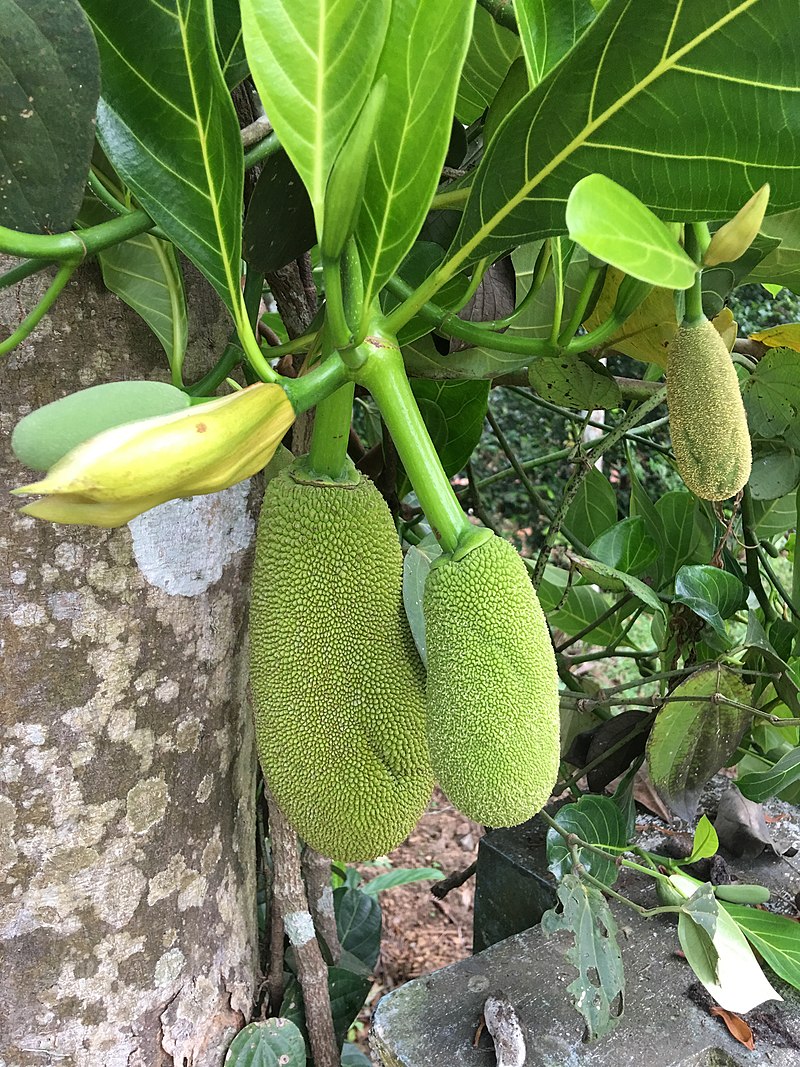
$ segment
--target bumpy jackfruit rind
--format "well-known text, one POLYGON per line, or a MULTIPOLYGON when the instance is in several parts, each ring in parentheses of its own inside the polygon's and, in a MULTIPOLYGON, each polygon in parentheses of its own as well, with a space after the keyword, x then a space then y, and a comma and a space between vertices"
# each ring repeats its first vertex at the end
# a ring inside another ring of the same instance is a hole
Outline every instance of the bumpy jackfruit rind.
POLYGON ((432 568, 423 591, 428 663, 427 687, 429 744, 434 772, 450 801, 471 818, 491 826, 511 826, 527 820, 544 806, 555 782, 559 763, 558 685, 555 658, 545 619, 522 560, 508 542, 493 536, 456 562, 450 559, 432 568))
POLYGON ((698 325, 682 325, 667 348, 667 400, 673 449, 679 473, 688 488, 700 498, 714 501, 727 499, 737 494, 749 479, 752 460, 751 444, 745 411, 737 376, 726 345, 711 322, 704 320, 698 325))
POLYGON ((255 708, 258 750, 264 774, 281 809, 303 839, 318 851, 344 862, 372 859, 395 848, 415 825, 430 798, 433 782, 425 738, 424 674, 402 605, 402 555, 391 516, 377 489, 363 476, 356 485, 310 485, 294 480, 291 468, 281 471, 268 485, 258 531, 250 625, 251 684, 255 708))

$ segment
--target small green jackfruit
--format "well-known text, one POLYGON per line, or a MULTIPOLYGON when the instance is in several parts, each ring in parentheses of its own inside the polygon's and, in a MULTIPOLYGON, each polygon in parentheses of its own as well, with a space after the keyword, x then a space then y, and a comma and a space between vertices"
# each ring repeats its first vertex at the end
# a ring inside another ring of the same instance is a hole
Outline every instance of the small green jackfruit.
POLYGON ((250 620, 250 669, 259 756, 266 780, 283 812, 302 838, 318 851, 346 863, 374 858, 399 846, 423 812, 434 786, 425 737, 424 670, 415 647, 402 602, 402 554, 392 518, 378 490, 363 475, 353 484, 311 483, 295 465, 283 470, 268 483, 257 538, 250 620))
POLYGON ((710 321, 704 320, 697 325, 682 324, 667 347, 667 399, 673 448, 679 473, 688 488, 700 498, 715 501, 724 500, 736 495, 746 483, 750 475, 752 459, 750 437, 739 385, 729 352, 721 336, 710 321))
POLYGON ((559 769, 559 722, 557 673, 554 653, 543 613, 522 560, 509 543, 494 535, 459 559, 445 559, 430 570, 423 596, 428 663, 427 686, 429 747, 435 775, 452 803, 473 819, 494 827, 515 825, 532 817, 548 800, 559 769))

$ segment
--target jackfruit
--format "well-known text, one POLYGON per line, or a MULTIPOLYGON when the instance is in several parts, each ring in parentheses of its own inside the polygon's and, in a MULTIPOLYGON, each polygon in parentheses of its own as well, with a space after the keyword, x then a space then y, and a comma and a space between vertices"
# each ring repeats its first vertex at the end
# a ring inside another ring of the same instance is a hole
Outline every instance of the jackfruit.
POLYGON ((555 658, 545 619, 521 558, 509 543, 493 535, 460 558, 445 558, 431 569, 424 589, 423 610, 426 623, 428 735, 433 771, 452 803, 473 819, 494 827, 515 825, 532 817, 548 801, 559 766, 558 686, 555 658))
POLYGON ((258 531, 250 619, 250 670, 259 756, 266 779, 282 811, 301 837, 316 850, 344 863, 372 859, 399 846, 422 814, 434 786, 425 737, 424 673, 404 611, 402 597, 402 554, 392 518, 377 488, 361 474, 353 484, 312 482, 296 463, 275 476, 268 484, 258 531))
POLYGON ((688 488, 700 498, 713 501, 724 500, 738 494, 750 476, 752 457, 746 415, 736 374, 726 345, 711 322, 703 319, 698 325, 683 324, 667 347, 667 399, 673 448, 679 473, 688 488))

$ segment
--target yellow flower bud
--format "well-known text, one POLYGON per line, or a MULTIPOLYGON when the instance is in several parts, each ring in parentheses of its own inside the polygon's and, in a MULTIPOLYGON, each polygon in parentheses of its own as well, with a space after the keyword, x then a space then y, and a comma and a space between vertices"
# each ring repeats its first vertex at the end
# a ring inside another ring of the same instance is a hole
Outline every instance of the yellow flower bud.
POLYGON ((771 187, 766 183, 756 192, 731 220, 723 225, 714 233, 703 260, 704 266, 711 267, 721 263, 734 262, 749 248, 759 231, 765 215, 771 187))
POLYGON ((80 444, 56 463, 42 480, 12 491, 16 494, 40 494, 45 498, 23 507, 23 512, 48 521, 110 527, 123 525, 136 515, 170 499, 217 492, 251 476, 267 464, 296 415, 280 385, 258 383, 227 396, 176 413, 141 420, 111 428, 80 444))

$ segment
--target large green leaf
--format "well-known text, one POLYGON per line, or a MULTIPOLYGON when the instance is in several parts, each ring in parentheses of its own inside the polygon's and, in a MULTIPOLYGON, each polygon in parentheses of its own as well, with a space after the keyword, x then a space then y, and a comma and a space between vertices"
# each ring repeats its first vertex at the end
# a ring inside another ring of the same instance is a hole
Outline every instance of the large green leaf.
POLYGON ((458 89, 455 114, 462 123, 469 124, 475 121, 492 102, 511 65, 521 53, 520 39, 510 31, 500 26, 484 8, 476 6, 471 40, 458 89))
MULTIPOLYGON (((604 796, 586 795, 576 803, 568 804, 559 809, 554 820, 565 831, 598 848, 611 848, 611 857, 619 854, 628 843, 625 821, 619 808, 612 799, 604 796)), ((553 827, 547 832, 546 849, 549 869, 559 881, 573 869, 572 854, 563 836, 553 827)), ((606 858, 596 853, 581 849, 577 854, 583 868, 606 886, 613 886, 617 879, 619 870, 613 858, 606 858)))
POLYGON ((239 0, 213 0, 215 34, 221 69, 227 85, 232 88, 237 85, 246 77, 248 70, 242 31, 239 0))
POLYGON ((103 92, 98 110, 98 136, 116 171, 169 238, 198 266, 225 300, 238 323, 244 320, 240 283, 241 208, 243 183, 243 153, 235 111, 220 69, 206 0, 144 0, 126 8, 123 18, 118 7, 101 0, 84 0, 84 7, 94 29, 101 53, 103 92))
POLYGON ((740 905, 726 903, 722 905, 727 913, 733 918, 748 940, 775 973, 796 988, 800 988, 800 939, 797 922, 788 917, 740 905))
POLYGON ((251 73, 272 125, 307 188, 314 209, 318 232, 322 232, 325 190, 335 160, 370 92, 386 31, 391 6, 389 0, 376 0, 355 5, 332 0, 307 0, 303 3, 286 3, 281 0, 241 0, 242 22, 251 73))
POLYGON ((572 47, 596 15, 589 0, 529 0, 529 2, 516 3, 514 8, 531 87, 536 86, 572 47))
POLYGON ((615 492, 608 480, 597 468, 593 467, 582 481, 576 495, 567 512, 565 526, 587 546, 617 522, 617 501, 615 492))
POLYGON ((237 1034, 230 1046, 225 1058, 225 1067, 306 1067, 306 1048, 303 1034, 289 1018, 271 1018, 250 1023, 237 1034))
POLYGON ((0 0, 0 86, 2 145, 0 149, 0 224, 29 233, 52 233, 70 229, 80 208, 94 140, 94 119, 100 87, 100 70, 96 44, 78 0, 0 0))
POLYGON ((752 720, 752 712, 730 703, 716 702, 713 698, 716 693, 739 704, 747 705, 750 692, 737 675, 723 667, 716 665, 700 669, 674 689, 667 703, 657 712, 654 725, 647 742, 647 757, 651 779, 666 802, 675 813, 688 821, 692 822, 702 790, 714 774, 731 761, 745 730, 752 720))
MULTIPOLYGON (((590 585, 581 585, 570 588, 555 610, 548 613, 548 620, 552 628, 560 630, 570 637, 582 632, 610 607, 613 601, 590 585)), ((632 603, 608 620, 600 623, 586 633, 582 640, 587 644, 603 647, 610 644, 619 636, 622 620, 637 607, 632 603)), ((631 641, 627 638, 625 646, 630 647, 631 641)))
POLYGON ((800 55, 794 45, 797 16, 796 0, 713 0, 692 5, 680 0, 610 0, 571 52, 510 114, 491 143, 477 172, 447 270, 453 271, 488 254, 494 256, 527 239, 565 231, 564 206, 572 186, 582 177, 596 171, 618 181, 666 220, 723 218, 733 214, 762 182, 772 182, 772 209, 782 211, 800 204, 800 116, 795 91, 800 81, 800 55), (752 137, 753 115, 759 115, 759 137, 752 137))
POLYGON ((685 605, 707 622, 724 638, 726 634, 724 621, 746 606, 747 598, 747 590, 741 581, 733 574, 710 565, 685 565, 677 572, 675 580, 675 601, 685 605))
POLYGON ((642 574, 656 559, 659 553, 659 547, 648 532, 645 520, 640 515, 620 521, 597 537, 590 546, 592 555, 607 566, 634 576, 642 574))
POLYGON ((800 353, 784 348, 775 348, 768 352, 745 382, 742 390, 751 432, 766 438, 784 438, 790 446, 800 447, 800 353))
POLYGON ((710 559, 712 550, 704 538, 705 527, 700 503, 694 495, 681 489, 665 493, 655 504, 655 517, 661 528, 660 554, 658 562, 661 583, 671 583, 679 569, 687 562, 705 563, 710 559))
POLYGON ((261 273, 274 272, 299 257, 316 243, 316 236, 313 211, 307 191, 287 154, 281 150, 268 157, 265 161, 249 202, 243 232, 243 255, 250 266, 261 273))
POLYGON ((760 803, 781 792, 800 779, 800 748, 794 748, 771 767, 763 771, 752 772, 743 776, 737 780, 736 784, 744 796, 755 802, 760 803))
POLYGON ((469 41, 474 7, 472 0, 440 0, 436 4, 394 1, 376 78, 387 77, 387 95, 378 123, 367 174, 363 203, 355 234, 364 267, 365 305, 369 304, 401 263, 419 231, 438 183, 449 144, 457 81, 469 41))

